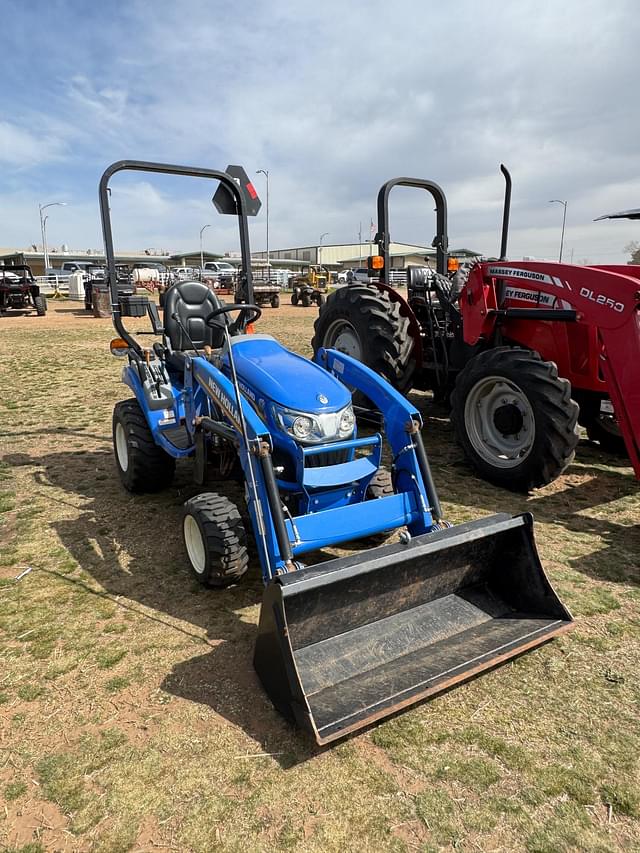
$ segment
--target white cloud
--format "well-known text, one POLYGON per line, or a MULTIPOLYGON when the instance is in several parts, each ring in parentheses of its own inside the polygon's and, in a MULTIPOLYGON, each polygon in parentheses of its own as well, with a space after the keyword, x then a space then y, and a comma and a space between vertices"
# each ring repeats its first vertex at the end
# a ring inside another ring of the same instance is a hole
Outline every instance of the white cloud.
MULTIPOLYGON (((67 152, 76 169, 42 176, 48 191, 76 197, 75 208, 90 211, 78 225, 73 244, 96 243, 97 223, 96 188, 100 172, 112 159, 139 158, 224 168, 227 163, 244 163, 250 174, 263 167, 271 173, 271 246, 314 243, 325 230, 335 242, 353 241, 361 220, 367 230, 380 183, 399 174, 427 177, 441 184, 449 196, 451 241, 493 253, 498 245, 503 186, 498 169, 501 160, 510 168, 514 179, 511 246, 514 254, 555 255, 559 236, 559 210, 547 204, 551 197, 569 201, 566 242, 577 256, 623 261, 623 247, 638 230, 634 223, 591 223, 595 215, 640 204, 640 165, 637 152, 640 120, 635 109, 638 18, 633 0, 568 0, 561 6, 524 0, 514 4, 463 0, 444 6, 417 0, 372 0, 366 4, 296 0, 234 4, 196 0, 177 3, 136 1, 100 22, 89 19, 68 54, 57 51, 52 93, 40 115, 57 143, 26 130, 33 122, 12 125, 26 140, 10 140, 11 163, 28 169, 67 152)), ((199 228, 214 216, 207 191, 174 191, 146 177, 135 185, 114 183, 114 218, 127 249, 165 243, 194 245, 199 228)), ((398 193, 392 205, 394 238, 429 244, 434 228, 429 200, 398 193)), ((218 216, 206 237, 221 249, 231 248, 236 229, 218 216)), ((264 248, 264 209, 252 227, 255 248, 264 248)), ((21 189, 31 208, 41 185, 33 177, 21 189)), ((47 33, 46 43, 56 45, 56 32, 47 33)), ((264 197, 262 176, 255 183, 264 197)))
POLYGON ((126 116, 128 95, 126 89, 109 86, 97 86, 83 74, 75 74, 69 81, 67 92, 73 109, 79 109, 84 121, 88 123, 95 123, 102 126, 102 131, 106 134, 114 124, 119 125, 126 116))
POLYGON ((30 130, 8 121, 0 121, 0 163, 22 169, 61 159, 64 152, 64 145, 62 141, 42 131, 30 130))

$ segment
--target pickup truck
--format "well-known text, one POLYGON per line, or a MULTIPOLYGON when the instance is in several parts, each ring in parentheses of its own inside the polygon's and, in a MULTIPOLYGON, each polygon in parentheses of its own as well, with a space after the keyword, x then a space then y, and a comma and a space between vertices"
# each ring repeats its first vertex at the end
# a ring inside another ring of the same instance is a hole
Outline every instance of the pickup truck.
POLYGON ((235 281, 237 274, 236 268, 230 263, 221 261, 209 261, 204 263, 203 274, 203 278, 215 278, 222 287, 232 287, 235 281))
POLYGON ((79 272, 83 273, 86 281, 97 282, 102 282, 106 281, 106 268, 94 262, 84 261, 64 261, 59 268, 51 268, 46 271, 47 276, 51 278, 55 276, 59 279, 67 279, 72 273, 79 272))

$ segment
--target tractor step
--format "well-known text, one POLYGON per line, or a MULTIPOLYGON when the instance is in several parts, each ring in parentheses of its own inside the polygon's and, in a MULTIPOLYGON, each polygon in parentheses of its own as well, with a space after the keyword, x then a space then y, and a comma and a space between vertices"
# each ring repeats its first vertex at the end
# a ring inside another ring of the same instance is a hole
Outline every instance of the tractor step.
POLYGON ((472 677, 546 641, 571 627, 572 619, 547 580, 535 549, 531 515, 512 517, 501 515, 415 538, 407 545, 389 545, 274 578, 265 591, 254 661, 257 672, 278 711, 311 732, 319 744, 328 743, 472 677))
POLYGON ((183 424, 178 426, 162 429, 162 435, 175 447, 181 450, 185 450, 192 445, 192 441, 186 428, 183 424))

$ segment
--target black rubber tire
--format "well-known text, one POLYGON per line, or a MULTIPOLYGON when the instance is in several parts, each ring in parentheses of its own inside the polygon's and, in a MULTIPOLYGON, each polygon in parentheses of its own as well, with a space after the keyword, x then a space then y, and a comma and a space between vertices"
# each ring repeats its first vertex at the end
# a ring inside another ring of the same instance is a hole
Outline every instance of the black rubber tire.
POLYGON ((299 293, 297 289, 294 289, 291 296, 291 303, 293 306, 297 306, 299 301, 299 293))
POLYGON ((621 433, 612 431, 613 425, 618 430, 617 422, 610 424, 602 420, 598 413, 586 426, 587 434, 590 440, 598 442, 602 450, 614 455, 622 457, 628 457, 628 453, 624 439, 621 433))
POLYGON ((311 306, 311 296, 307 291, 303 291, 301 295, 301 299, 300 300, 302 307, 307 308, 311 306))
POLYGON ((318 293, 315 298, 316 303, 320 309, 325 303, 326 299, 324 295, 320 293, 318 293))
POLYGON ((370 482, 366 492, 366 499, 376 499, 389 496, 394 494, 392 479, 390 471, 384 467, 380 467, 370 482))
POLYGON ((34 306, 36 310, 38 316, 45 316, 47 311, 47 302, 46 297, 42 295, 34 296, 34 306))
POLYGON ((557 478, 573 460, 579 437, 578 418, 579 406, 571 397, 571 386, 567 379, 559 378, 556 365, 552 362, 543 361, 539 354, 531 350, 501 347, 486 351, 472 358, 458 375, 454 392, 451 397, 452 420, 457 440, 462 446, 468 459, 481 477, 497 485, 516 491, 526 492, 545 485, 557 478), (482 458, 471 442, 465 421, 465 405, 468 397, 478 382, 489 377, 503 377, 516 385, 527 399, 533 413, 535 428, 535 437, 531 448, 520 464, 510 468, 501 468, 482 458))
POLYGON ((580 409, 579 423, 586 428, 588 439, 598 443, 603 451, 621 457, 628 457, 628 452, 622 435, 615 419, 603 418, 600 412, 601 406, 601 398, 596 395, 585 393, 578 398, 580 409))
POLYGON ((363 355, 362 362, 388 380, 395 388, 404 393, 410 391, 415 365, 412 355, 414 343, 409 331, 409 319, 400 315, 400 305, 392 301, 387 293, 365 284, 352 284, 338 289, 328 296, 324 305, 320 307, 319 314, 315 322, 312 346, 315 354, 322 347, 327 346, 326 337, 331 327, 336 321, 343 319, 352 325, 359 338, 363 355))
MULTIPOLYGON (((389 470, 383 467, 380 467, 370 482, 366 492, 366 500, 373 500, 393 495, 394 491, 391 474, 389 470)), ((366 537, 366 542, 369 547, 375 547, 384 543, 394 531, 390 530, 366 537)))
POLYGON ((271 307, 275 309, 277 309, 280 305, 280 299, 278 295, 276 295, 271 298, 271 307))
POLYGON ((182 526, 183 540, 193 576, 204 586, 221 588, 237 582, 247 572, 249 560, 246 531, 239 511, 236 505, 225 496, 214 493, 202 493, 185 502, 182 517, 182 526), (192 561, 187 542, 188 515, 195 522, 202 538, 204 561, 199 571, 192 561))
POLYGON ((116 403, 113 414, 113 441, 115 462, 122 483, 127 490, 134 493, 157 492, 169 486, 172 482, 175 470, 175 459, 155 444, 145 417, 137 400, 133 398, 116 403), (117 450, 116 435, 118 425, 122 426, 126 440, 127 464, 126 470, 121 464, 117 450))

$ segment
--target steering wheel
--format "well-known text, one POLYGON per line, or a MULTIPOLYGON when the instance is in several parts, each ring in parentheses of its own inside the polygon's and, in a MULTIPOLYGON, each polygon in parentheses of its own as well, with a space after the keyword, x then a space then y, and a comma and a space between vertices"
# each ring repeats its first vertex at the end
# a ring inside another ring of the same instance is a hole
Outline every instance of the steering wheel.
MULTIPOLYGON (((245 318, 244 327, 250 323, 257 321, 262 314, 261 308, 254 304, 236 303, 231 304, 227 304, 213 311, 206 317, 205 322, 206 325, 213 328, 225 328, 225 321, 217 318, 236 311, 245 312, 245 318)), ((231 324, 230 329, 233 333, 237 332, 239 321, 243 315, 241 313, 235 323, 231 324)))

